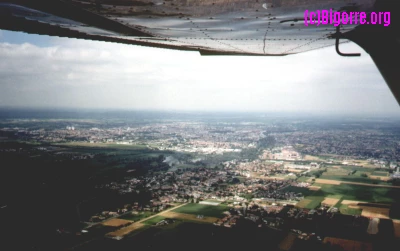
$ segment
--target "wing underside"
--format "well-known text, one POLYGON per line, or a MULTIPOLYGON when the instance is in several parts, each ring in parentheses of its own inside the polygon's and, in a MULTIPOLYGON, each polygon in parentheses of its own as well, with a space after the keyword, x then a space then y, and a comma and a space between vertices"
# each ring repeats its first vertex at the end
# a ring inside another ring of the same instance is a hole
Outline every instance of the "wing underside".
MULTIPOLYGON (((104 0, 0 0, 0 29, 19 31, 36 34, 40 34, 74 38, 78 38, 181 50, 199 51, 204 55, 243 55, 280 56, 299 53, 334 45, 335 41, 332 37, 336 31, 334 25, 304 25, 304 10, 330 9, 334 11, 353 10, 368 10, 374 4, 372 0, 347 1, 339 0, 270 0, 266 1, 258 0, 104 0)), ((343 32, 354 29, 356 25, 347 25, 341 28, 343 32)))

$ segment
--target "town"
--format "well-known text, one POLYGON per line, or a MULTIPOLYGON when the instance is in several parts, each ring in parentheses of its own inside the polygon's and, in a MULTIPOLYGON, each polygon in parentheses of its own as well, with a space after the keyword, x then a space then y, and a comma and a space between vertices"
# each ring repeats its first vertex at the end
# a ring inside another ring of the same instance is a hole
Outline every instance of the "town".
MULTIPOLYGON (((115 241, 129 240, 154 228, 164 231, 187 223, 208 224, 214 227, 228 229, 240 229, 249 222, 257 229, 267 229, 281 234, 275 246, 280 250, 296 250, 298 240, 317 245, 338 245, 346 249, 346 240, 350 238, 358 251, 362 245, 372 246, 364 243, 370 235, 385 240, 390 236, 398 238, 400 234, 400 218, 398 207, 400 192, 400 175, 398 163, 400 159, 400 136, 394 127, 367 122, 352 122, 344 127, 336 122, 319 125, 311 120, 299 122, 283 121, 268 122, 262 121, 230 120, 212 121, 201 119, 160 120, 139 123, 128 121, 119 122, 88 120, 13 120, 2 120, 0 130, 1 143, 0 154, 6 159, 18 158, 23 163, 44 163, 43 173, 38 169, 38 177, 46 177, 53 167, 73 177, 79 171, 83 179, 77 184, 80 188, 65 203, 72 204, 73 210, 68 211, 71 220, 68 224, 60 222, 56 229, 66 248, 85 250, 89 246, 107 239, 115 241)), ((50 186, 52 180, 51 176, 42 180, 41 186, 50 186)), ((3 204, 9 211, 8 202, 4 200, 3 204)), ((72 188, 72 184, 59 185, 72 188)))

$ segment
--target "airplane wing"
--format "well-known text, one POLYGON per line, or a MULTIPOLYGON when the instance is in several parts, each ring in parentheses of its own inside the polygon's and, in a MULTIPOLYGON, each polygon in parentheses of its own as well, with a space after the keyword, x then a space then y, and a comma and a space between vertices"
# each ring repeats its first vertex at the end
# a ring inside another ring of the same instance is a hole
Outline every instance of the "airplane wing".
MULTIPOLYGON (((107 0, 0 0, 1 20, 0 28, 10 30, 17 30, 32 33, 98 40, 165 48, 184 50, 195 50, 204 54, 276 55, 280 56, 297 53, 334 45, 335 41, 330 36, 335 33, 334 25, 304 26, 304 11, 308 9, 314 10, 317 5, 319 9, 341 10, 355 7, 360 10, 367 10, 372 7, 373 1, 369 0, 356 3, 340 0, 327 1, 315 0, 296 1, 284 0, 265 1, 259 0, 107 0)), ((344 31, 352 29, 357 25, 343 27, 344 31)))
POLYGON ((346 38, 358 44, 371 55, 396 98, 400 102, 399 75, 399 63, 389 63, 391 58, 398 62, 399 54, 399 11, 394 0, 191 0, 0 0, 0 29, 55 36, 84 39, 181 50, 198 51, 203 55, 242 55, 265 56, 284 56, 336 45, 338 53, 342 55, 339 50, 339 44, 349 40, 339 40, 339 38, 346 38), (331 10, 335 12, 354 12, 391 11, 391 26, 350 24, 340 26, 340 30, 332 24, 318 26, 304 21, 304 11, 331 10))

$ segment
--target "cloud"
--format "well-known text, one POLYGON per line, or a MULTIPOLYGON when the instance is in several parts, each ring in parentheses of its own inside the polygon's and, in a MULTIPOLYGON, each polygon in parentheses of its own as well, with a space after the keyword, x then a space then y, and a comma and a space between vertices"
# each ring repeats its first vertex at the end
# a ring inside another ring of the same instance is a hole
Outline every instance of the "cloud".
POLYGON ((333 47, 285 57, 202 57, 196 52, 187 52, 73 39, 49 38, 49 47, 38 47, 28 43, 18 44, 0 43, 0 72, 1 82, 0 105, 28 106, 77 107, 145 109, 262 111, 348 112, 399 113, 398 106, 380 74, 369 56, 354 44, 345 44, 340 49, 344 51, 362 51, 362 58, 344 58, 337 55, 333 47))

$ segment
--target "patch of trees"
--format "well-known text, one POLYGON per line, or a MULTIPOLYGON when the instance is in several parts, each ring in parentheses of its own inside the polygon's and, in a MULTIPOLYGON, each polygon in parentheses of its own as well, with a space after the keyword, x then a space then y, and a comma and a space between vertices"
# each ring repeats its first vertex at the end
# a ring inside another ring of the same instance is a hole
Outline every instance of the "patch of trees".
POLYGON ((124 169, 121 169, 121 171, 117 168, 112 169, 111 172, 113 172, 116 176, 115 178, 119 180, 120 179, 126 176, 126 171, 129 170, 134 170, 132 173, 131 171, 129 176, 131 176, 138 177, 146 174, 150 171, 166 171, 170 168, 168 164, 164 162, 165 158, 164 155, 159 155, 158 157, 148 158, 141 158, 131 162, 126 165, 124 169))
POLYGON ((232 184, 236 184, 240 183, 240 180, 237 178, 235 177, 231 179, 229 183, 232 184))
POLYGON ((263 148, 274 148, 276 144, 276 141, 275 137, 268 135, 267 137, 260 139, 257 143, 258 147, 263 148))
POLYGON ((400 179, 391 179, 389 182, 393 185, 398 186, 400 186, 400 179))
POLYGON ((318 178, 327 170, 319 170, 315 172, 312 174, 317 178, 318 178))

